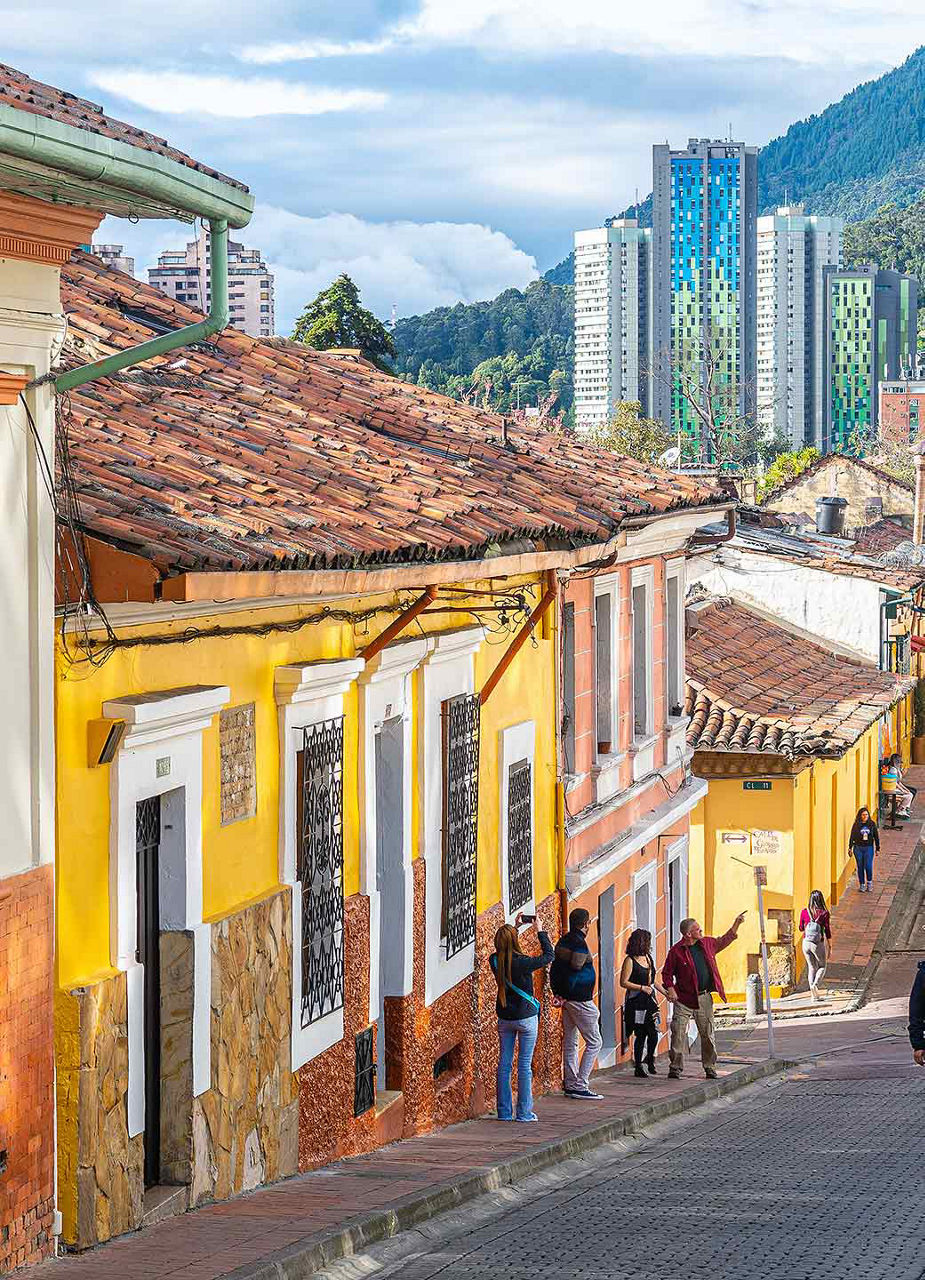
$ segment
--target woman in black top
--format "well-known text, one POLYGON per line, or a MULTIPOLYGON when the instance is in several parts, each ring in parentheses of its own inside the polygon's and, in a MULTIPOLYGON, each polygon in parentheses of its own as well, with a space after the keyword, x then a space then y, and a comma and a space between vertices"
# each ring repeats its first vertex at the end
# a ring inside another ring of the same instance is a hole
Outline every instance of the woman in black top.
POLYGON ((495 952, 488 960, 498 987, 496 1007, 500 1047, 497 1074, 497 1119, 509 1121, 514 1119, 511 1073, 515 1047, 519 1042, 516 1121, 537 1122, 532 1103, 532 1058, 537 1038, 540 1004, 533 993, 533 971, 549 966, 554 957, 554 950, 547 934, 540 929, 537 935, 542 951, 540 955, 529 955, 522 952, 518 931, 523 922, 522 916, 518 915, 513 926, 505 924, 495 934, 495 952))
POLYGON ((647 930, 637 929, 630 934, 619 983, 627 992, 624 1007, 624 1032, 627 1040, 635 1034, 634 1051, 635 1073, 636 1077, 647 1078, 642 1063, 645 1054, 649 1075, 656 1075, 655 1060, 658 1037, 658 1008, 655 991, 665 995, 664 989, 656 980, 656 968, 651 953, 651 935, 647 930))
POLYGON ((880 839, 877 824, 872 818, 868 809, 864 806, 858 812, 849 837, 849 844, 856 861, 860 892, 869 892, 873 874, 874 854, 880 850, 880 839))

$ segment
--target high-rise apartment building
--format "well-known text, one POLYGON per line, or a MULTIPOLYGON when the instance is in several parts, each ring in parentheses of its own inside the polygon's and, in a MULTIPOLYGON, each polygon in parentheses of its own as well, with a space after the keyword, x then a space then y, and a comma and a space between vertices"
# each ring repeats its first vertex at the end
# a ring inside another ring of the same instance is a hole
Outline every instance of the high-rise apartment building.
POLYGON ((123 244, 92 244, 91 253, 103 261, 106 266, 132 276, 135 274, 135 262, 133 257, 125 255, 123 244))
POLYGON ((679 386, 683 378, 705 379, 705 367, 712 364, 719 414, 740 416, 754 411, 756 374, 756 276, 757 148, 733 142, 691 139, 685 150, 672 150, 667 144, 653 146, 653 333, 653 405, 655 416, 690 440, 700 438, 700 423, 679 386))
POLYGON ((650 344, 650 263, 651 232, 632 219, 610 219, 603 227, 574 233, 575 288, 574 393, 576 428, 583 432, 607 422, 620 401, 639 401, 646 416, 650 410, 649 376, 650 344))
POLYGON ((757 418, 767 438, 784 437, 796 450, 809 444, 822 448, 826 394, 824 343, 826 316, 825 268, 841 264, 841 239, 844 223, 840 217, 807 216, 802 205, 780 207, 775 214, 757 219, 757 418))
POLYGON ((915 278, 868 265, 850 269, 834 267, 824 269, 826 300, 825 364, 826 396, 822 452, 851 447, 875 434, 879 421, 878 404, 880 383, 899 377, 915 358, 918 302, 915 278))
MULTIPOLYGON (((274 278, 258 250, 245 248, 240 242, 228 241, 228 276, 230 325, 254 337, 271 337, 275 332, 274 278)), ((209 231, 203 229, 195 241, 187 243, 185 250, 166 250, 159 255, 157 266, 148 269, 149 283, 171 297, 207 312, 211 304, 209 257, 209 231)))

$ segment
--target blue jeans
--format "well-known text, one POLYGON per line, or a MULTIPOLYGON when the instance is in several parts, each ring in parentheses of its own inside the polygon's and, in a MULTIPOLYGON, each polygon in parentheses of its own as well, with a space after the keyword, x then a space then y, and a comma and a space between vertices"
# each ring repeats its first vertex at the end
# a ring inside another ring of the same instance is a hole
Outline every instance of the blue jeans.
POLYGON ((856 861, 859 884, 863 886, 865 882, 872 883, 874 855, 874 846, 854 846, 854 854, 856 861))
POLYGON ((500 1050, 497 1074, 497 1111, 499 1120, 509 1120, 514 1119, 511 1076, 515 1045, 519 1041, 516 1120, 529 1120, 533 1114, 532 1083, 532 1059, 538 1033, 538 1016, 520 1020, 498 1020, 500 1050))

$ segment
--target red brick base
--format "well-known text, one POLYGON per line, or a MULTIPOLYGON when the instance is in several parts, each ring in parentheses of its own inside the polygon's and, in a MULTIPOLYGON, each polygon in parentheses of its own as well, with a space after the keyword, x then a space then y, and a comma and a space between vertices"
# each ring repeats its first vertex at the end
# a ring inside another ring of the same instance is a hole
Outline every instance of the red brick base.
POLYGON ((54 1181, 53 967, 53 876, 49 865, 0 882, 0 974, 4 975, 6 988, 0 1000, 0 1147, 6 1165, 0 1171, 0 1273, 49 1257, 53 1251, 54 1181))

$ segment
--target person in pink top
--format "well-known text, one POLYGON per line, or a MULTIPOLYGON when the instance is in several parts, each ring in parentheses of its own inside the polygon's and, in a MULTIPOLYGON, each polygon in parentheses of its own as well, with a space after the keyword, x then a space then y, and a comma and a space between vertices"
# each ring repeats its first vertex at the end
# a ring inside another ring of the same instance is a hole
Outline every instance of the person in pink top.
POLYGON ((812 999, 815 1003, 820 999, 819 988, 825 975, 829 947, 831 943, 831 928, 830 915, 821 891, 813 890, 810 895, 808 906, 802 910, 799 923, 799 927, 803 935, 802 948, 807 964, 808 980, 812 999))

